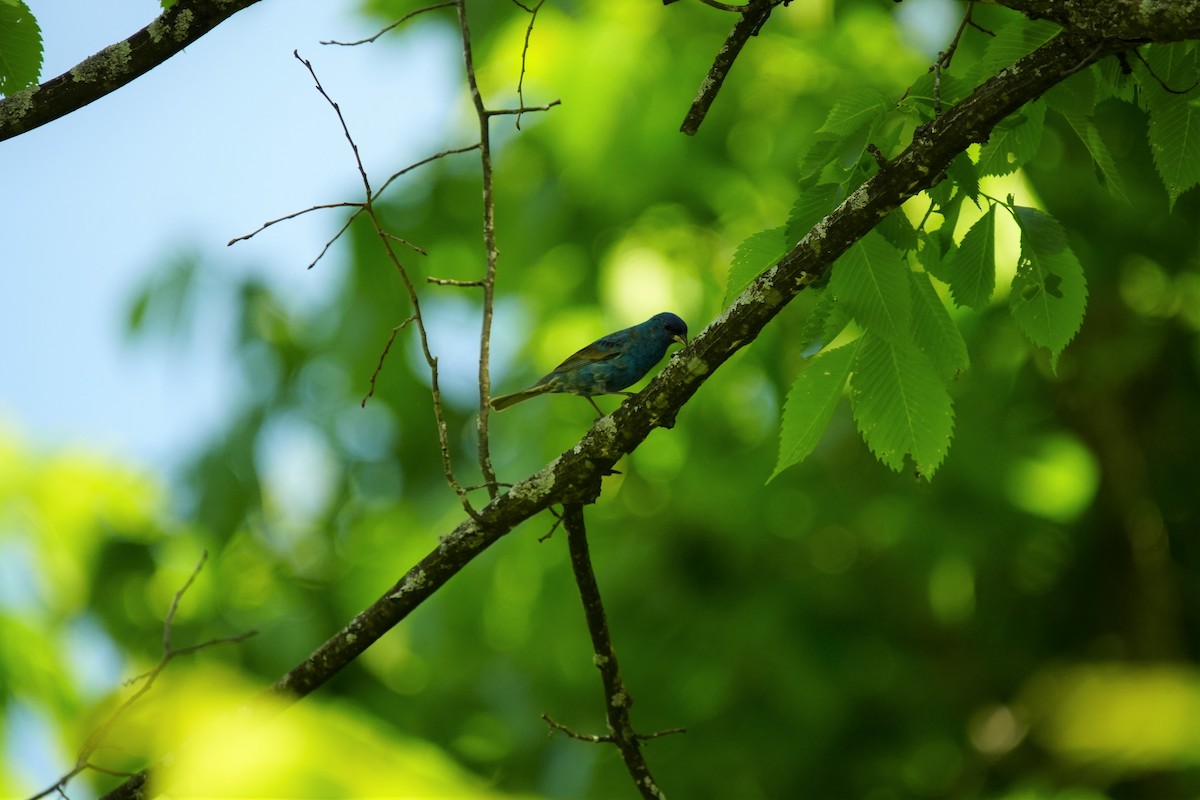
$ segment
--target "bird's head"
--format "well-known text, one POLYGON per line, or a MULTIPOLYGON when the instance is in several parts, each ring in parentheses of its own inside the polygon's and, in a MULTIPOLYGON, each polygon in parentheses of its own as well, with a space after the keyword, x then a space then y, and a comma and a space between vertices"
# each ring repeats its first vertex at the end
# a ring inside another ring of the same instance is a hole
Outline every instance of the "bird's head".
POLYGON ((662 336, 669 341, 676 341, 686 346, 688 342, 686 323, 678 316, 669 312, 662 312, 648 321, 657 334, 660 330, 662 336))

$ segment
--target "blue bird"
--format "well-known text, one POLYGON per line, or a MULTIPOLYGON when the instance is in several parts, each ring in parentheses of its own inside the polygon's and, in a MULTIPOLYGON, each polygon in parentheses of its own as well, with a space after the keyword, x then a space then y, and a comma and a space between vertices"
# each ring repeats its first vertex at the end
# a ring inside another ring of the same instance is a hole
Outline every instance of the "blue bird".
POLYGON ((592 399, 595 395, 614 394, 633 396, 632 392, 621 391, 639 380, 662 359, 669 345, 676 341, 687 345, 687 327, 681 317, 665 311, 640 324, 604 336, 575 353, 530 387, 520 391, 492 398, 490 407, 499 412, 515 404, 544 393, 569 393, 585 397, 600 415, 604 414, 592 399))

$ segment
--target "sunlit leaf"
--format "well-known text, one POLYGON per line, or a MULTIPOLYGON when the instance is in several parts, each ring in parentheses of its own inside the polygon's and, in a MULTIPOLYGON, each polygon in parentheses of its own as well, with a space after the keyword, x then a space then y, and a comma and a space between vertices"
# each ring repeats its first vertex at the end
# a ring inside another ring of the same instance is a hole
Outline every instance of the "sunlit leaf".
POLYGON ((993 293, 995 282, 995 206, 993 205, 967 232, 945 271, 946 280, 956 303, 980 310, 987 306, 993 293))

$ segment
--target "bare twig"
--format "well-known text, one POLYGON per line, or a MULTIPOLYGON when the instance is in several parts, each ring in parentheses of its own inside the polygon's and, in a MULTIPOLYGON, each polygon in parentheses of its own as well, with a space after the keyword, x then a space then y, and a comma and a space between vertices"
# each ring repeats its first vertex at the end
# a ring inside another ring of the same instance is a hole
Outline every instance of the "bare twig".
POLYGON ((745 13, 750 7, 750 3, 741 6, 737 6, 721 2, 718 0, 698 0, 703 4, 719 10, 736 13, 745 13))
POLYGON ((455 5, 454 0, 446 0, 446 2, 440 2, 409 12, 395 22, 387 26, 372 36, 358 41, 348 42, 333 40, 320 41, 320 44, 325 45, 354 46, 372 43, 386 33, 397 27, 413 17, 436 9, 450 7, 455 5))
POLYGON ((485 110, 484 114, 489 117, 493 116, 514 115, 520 116, 525 113, 540 111, 545 111, 561 104, 561 99, 557 99, 548 103, 537 106, 527 106, 521 105, 520 107, 511 109, 503 109, 485 110))
MULTIPOLYGON (((613 743, 613 737, 609 735, 586 734, 578 732, 565 725, 554 720, 545 713, 540 716, 552 729, 551 733, 555 730, 562 732, 571 738, 592 743, 613 743)), ((687 733, 686 727, 676 727, 658 731, 648 734, 635 734, 639 740, 644 741, 669 735, 687 733)))
POLYGON ((481 287, 483 291, 478 376, 478 404, 477 431, 479 464, 491 498, 495 498, 498 492, 495 471, 491 464, 489 440, 490 356, 491 333, 498 254, 495 232, 494 187, 491 157, 489 116, 476 79, 465 0, 456 0, 466 78, 478 121, 483 200, 483 235, 486 252, 486 265, 481 287))
MULTIPOLYGON (((521 56, 521 62, 520 73, 517 87, 518 103, 519 107, 524 108, 523 84, 526 71, 527 55, 531 36, 538 13, 546 0, 540 0, 532 7, 526 6, 518 0, 511 1, 531 16, 526 29, 521 56)), ((520 115, 518 112, 515 124, 517 129, 520 130, 520 115)))
POLYGON ((1145 67, 1151 76, 1166 93, 1181 95, 1188 94, 1200 85, 1200 77, 1186 88, 1178 89, 1173 88, 1166 83, 1165 80, 1156 73, 1151 65, 1144 57, 1139 50, 1132 50, 1134 55, 1145 67))
POLYGON ((650 735, 639 735, 633 729, 629 715, 632 699, 621 677, 598 586, 589 556, 582 503, 564 503, 563 519, 573 568, 593 645, 595 665, 600 672, 604 691, 607 723, 610 733, 606 736, 593 736, 577 734, 543 716, 553 726, 576 738, 594 742, 610 742, 616 746, 636 786, 644 798, 661 799, 664 795, 655 782, 641 751, 641 741, 681 729, 650 735))
POLYGON ((422 159, 409 165, 390 176, 383 184, 371 200, 376 200, 389 185, 398 178, 419 167, 453 154, 459 154, 469 152, 477 149, 481 146, 478 143, 457 148, 443 150, 435 154, 422 159))
POLYGON ((442 286, 463 287, 482 287, 484 283, 483 279, 471 280, 463 280, 442 278, 438 278, 431 276, 427 276, 425 280, 429 283, 442 286))
MULTIPOLYGON (((316 257, 306 267, 312 269, 365 209, 365 204, 359 200, 318 205, 268 221, 253 232, 231 239, 228 245, 247 240, 277 223, 297 218, 312 211, 337 208, 354 208, 355 210, 332 237, 328 240, 316 257)), ((468 146, 444 150, 415 162, 392 174, 370 197, 370 203, 376 202, 393 182, 404 175, 417 168, 450 155, 469 152, 478 148, 478 143, 468 146)), ((424 249, 394 234, 383 232, 380 235, 385 235, 403 244, 421 255, 428 255, 424 249)))
POLYGON ((253 630, 229 637, 216 638, 202 643, 178 648, 172 647, 173 624, 181 599, 194 582, 207 560, 207 551, 203 551, 199 561, 183 585, 175 594, 164 620, 162 639, 163 653, 157 665, 152 669, 125 682, 125 686, 141 683, 139 687, 114 710, 88 737, 81 748, 72 768, 49 787, 32 796, 29 800, 36 800, 54 793, 65 796, 64 789, 71 779, 85 770, 91 770, 105 774, 123 777, 135 777, 139 774, 110 769, 93 763, 90 759, 102 745, 113 727, 124 714, 152 688, 157 678, 173 659, 221 644, 237 643, 257 634, 253 630))
MULTIPOLYGON (((406 288, 412 308, 411 322, 415 324, 423 354, 430 371, 430 387, 444 475, 466 513, 473 518, 477 518, 478 513, 471 504, 466 492, 454 476, 451 457, 448 428, 440 394, 437 359, 431 350, 415 285, 393 247, 393 240, 404 241, 386 231, 375 210, 373 192, 357 146, 338 104, 326 92, 310 62, 294 51, 294 57, 303 64, 313 79, 317 90, 335 112, 354 157, 363 186, 365 198, 360 210, 369 218, 389 260, 398 272, 406 288)), ((394 329, 381 355, 379 364, 372 376, 367 398, 374 392, 374 383, 398 331, 410 323, 406 320, 394 329)))
POLYGON ((973 20, 972 16, 976 0, 969 0, 963 17, 947 49, 938 54, 938 58, 928 70, 934 73, 933 95, 935 116, 940 116, 942 112, 941 97, 941 80, 943 71, 949 69, 950 65, 960 43, 963 34, 968 27, 972 27, 990 36, 995 36, 995 32, 983 27, 973 20))
POLYGON ((555 517, 555 521, 549 530, 543 536, 539 537, 537 541, 540 543, 544 542, 551 538, 556 531, 561 525, 563 521, 563 516, 550 507, 549 512, 555 517))
POLYGON ((410 316, 398 325, 393 328, 389 337, 382 350, 376 367, 370 377, 370 383, 368 392, 363 398, 360 405, 365 408, 367 402, 374 394, 376 381, 378 376, 382 369, 385 360, 399 332, 408 325, 416 320, 416 316, 410 316))
POLYGON ((253 231, 230 240, 226 246, 231 246, 238 242, 248 240, 272 226, 285 221, 297 218, 314 211, 338 208, 356 208, 361 209, 362 204, 357 202, 337 202, 339 203, 320 204, 267 221, 253 231))

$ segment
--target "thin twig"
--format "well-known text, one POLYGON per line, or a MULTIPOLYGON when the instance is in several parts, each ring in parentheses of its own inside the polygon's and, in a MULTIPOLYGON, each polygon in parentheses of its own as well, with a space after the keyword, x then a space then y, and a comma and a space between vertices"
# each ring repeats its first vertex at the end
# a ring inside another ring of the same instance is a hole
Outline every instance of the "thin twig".
MULTIPOLYGON (((306 268, 312 269, 365 209, 364 202, 344 202, 318 205, 268 221, 254 231, 231 240, 228 245, 249 239, 271 226, 281 222, 293 219, 313 211, 346 207, 356 209, 306 268)), ((371 196, 371 202, 378 200, 390 185, 398 178, 417 168, 450 155, 469 152, 478 148, 478 143, 467 146, 444 150, 415 162, 392 174, 371 196)), ((391 237, 424 256, 428 254, 424 249, 394 234, 386 233, 391 237)))
POLYGON ((589 736, 575 734, 557 723, 551 723, 554 727, 568 732, 574 737, 596 742, 610 742, 616 746, 636 786, 644 798, 661 800, 663 793, 657 786, 641 751, 641 741, 662 734, 640 735, 633 730, 629 714, 632 699, 621 677, 598 586, 590 559, 582 504, 575 502, 564 503, 563 519, 573 568, 594 650, 594 662, 600 673, 604 691, 607 723, 610 733, 606 736, 589 736))
POLYGON ((140 686, 127 698, 87 737, 77 756, 74 766, 51 786, 32 796, 28 800, 37 800, 56 792, 65 797, 64 789, 71 779, 85 770, 91 770, 119 777, 129 777, 138 774, 110 769, 90 762, 92 755, 101 747, 112 728, 125 713, 152 688, 157 678, 175 658, 217 645, 240 642, 258 633, 252 630, 234 636, 213 639, 202 643, 175 649, 171 643, 174 621, 182 597, 192 585, 206 562, 208 553, 204 550, 199 561, 183 585, 175 594, 165 617, 162 637, 163 653, 157 665, 152 669, 125 682, 125 687, 142 681, 140 686))
POLYGON ((431 276, 427 276, 425 280, 429 283, 442 286, 465 287, 482 287, 484 283, 483 279, 469 280, 463 280, 442 278, 438 278, 431 276))
POLYGON ((972 17, 976 0, 969 0, 963 17, 947 49, 939 53, 938 58, 929 69, 934 72, 934 85, 933 89, 934 109, 935 116, 941 116, 942 111, 941 100, 941 80, 943 71, 948 70, 964 33, 968 26, 994 37, 995 33, 974 21, 972 17))
POLYGON ((455 5, 454 0, 446 0, 446 2, 436 3, 410 12, 391 24, 387 26, 369 38, 351 42, 345 42, 333 40, 320 41, 321 45, 355 46, 372 43, 386 33, 412 18, 426 12, 455 5))
POLYGON ((561 105, 561 99, 557 99, 548 103, 537 106, 525 106, 522 104, 519 108, 486 110, 482 113, 489 117, 493 116, 516 115, 519 117, 521 114, 540 111, 546 111, 556 106, 561 105))
POLYGON ((360 405, 365 408, 367 401, 374 395, 376 380, 383 367, 386 358, 399 332, 405 327, 415 321, 416 316, 410 316, 398 325, 393 328, 389 337, 381 353, 376 367, 370 376, 369 389, 367 393, 363 398, 360 405))
POLYGON ((698 0, 703 4, 719 10, 736 13, 745 13, 750 7, 749 3, 739 6, 732 5, 721 2, 718 0, 698 0))
POLYGON ((467 146, 443 150, 435 154, 422 159, 407 166, 390 176, 383 184, 372 198, 373 201, 378 199, 383 192, 392 182, 409 172, 419 167, 450 155, 465 153, 478 149, 480 145, 477 143, 467 146))
POLYGON ((487 485, 489 497, 494 499, 498 493, 495 471, 491 463, 489 442, 490 350, 498 249, 496 244, 493 172, 491 159, 489 114, 484 102, 476 79, 465 0, 457 0, 457 10, 462 43, 466 78, 478 120, 483 202, 483 235, 486 253, 486 265, 481 287, 483 291, 478 376, 478 412, 477 423, 478 458, 484 481, 487 485))
POLYGON ((555 511, 552 506, 548 509, 555 518, 555 521, 549 530, 543 536, 539 537, 537 541, 540 543, 544 542, 551 538, 556 531, 561 525, 563 521, 562 515, 555 511))
POLYGON ((226 245, 231 246, 238 242, 248 240, 272 226, 281 222, 293 219, 314 211, 330 209, 351 207, 361 209, 362 204, 357 202, 341 202, 337 203, 320 204, 267 221, 254 231, 232 239, 226 245))
MULTIPOLYGON (((532 8, 525 5, 518 0, 512 0, 515 4, 531 16, 526 29, 521 56, 521 62, 519 78, 517 87, 518 103, 519 107, 524 108, 523 82, 525 77, 529 45, 532 32, 538 13, 546 0, 539 0, 532 8)), ((515 127, 520 131, 520 115, 518 112, 515 127)))
POLYGON ((1132 51, 1136 58, 1144 65, 1151 76, 1159 85, 1165 91, 1172 94, 1182 95, 1190 93, 1200 85, 1200 77, 1185 89, 1175 89, 1167 85, 1164 79, 1157 74, 1151 65, 1140 52, 1141 51, 1136 49, 1132 51))
MULTIPOLYGON (((306 68, 314 81, 317 90, 335 112, 354 157, 363 186, 365 199, 361 211, 369 218, 389 260, 400 275, 412 306, 411 322, 415 323, 423 355, 430 370, 430 388, 444 475, 450 487, 458 498, 465 512, 474 519, 478 519, 478 513, 471 504, 466 492, 454 476, 450 449, 448 428, 440 394, 437 359, 431 350, 420 307, 420 301, 415 285, 392 245, 393 239, 404 241, 386 231, 376 212, 373 192, 357 146, 339 106, 326 92, 310 62, 294 51, 294 55, 306 68)), ((398 330, 408 324, 407 320, 395 328, 380 358, 380 363, 372 377, 367 399, 373 394, 375 380, 398 330)))

